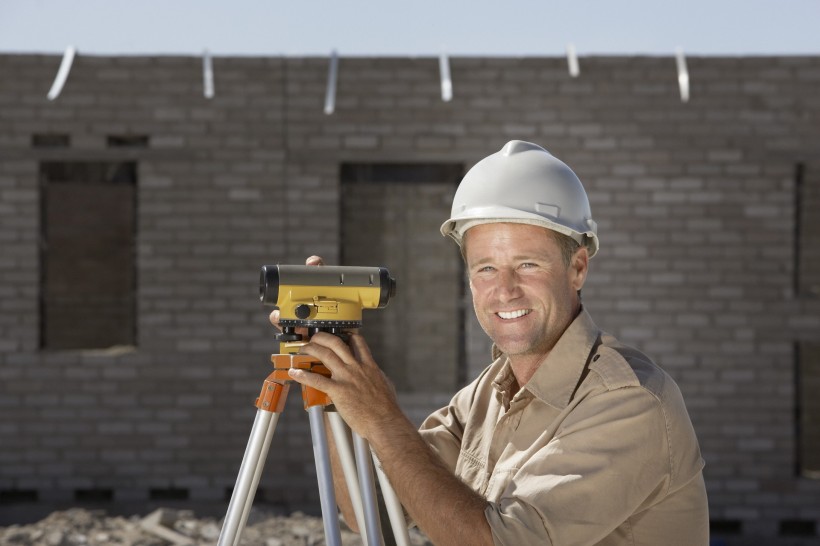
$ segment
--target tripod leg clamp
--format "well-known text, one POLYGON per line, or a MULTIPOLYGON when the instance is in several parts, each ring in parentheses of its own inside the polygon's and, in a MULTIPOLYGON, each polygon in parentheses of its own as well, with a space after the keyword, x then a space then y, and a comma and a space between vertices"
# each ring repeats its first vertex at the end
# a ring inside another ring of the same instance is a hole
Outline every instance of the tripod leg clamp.
MULTIPOLYGON (((290 387, 289 382, 284 381, 278 376, 281 376, 280 370, 276 370, 265 379, 259 396, 255 402, 255 406, 260 410, 275 413, 283 413, 287 396, 290 387)), ((287 377, 287 371, 283 374, 287 377)))
MULTIPOLYGON (((272 378, 275 383, 286 382, 292 382, 288 375, 288 369, 293 368, 306 370, 312 373, 317 373, 326 377, 331 377, 331 372, 318 360, 314 357, 302 354, 272 354, 271 359, 274 366, 274 371, 268 378, 265 383, 272 378)), ((321 406, 325 407, 331 405, 332 401, 327 394, 314 388, 302 385, 302 396, 305 410, 315 406, 321 406)), ((263 393, 265 389, 263 386, 263 393)))

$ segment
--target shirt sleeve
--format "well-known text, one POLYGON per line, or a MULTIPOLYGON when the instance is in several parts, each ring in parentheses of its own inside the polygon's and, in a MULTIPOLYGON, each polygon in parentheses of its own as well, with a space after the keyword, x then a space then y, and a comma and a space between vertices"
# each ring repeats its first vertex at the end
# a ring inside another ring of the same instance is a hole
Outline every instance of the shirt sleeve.
POLYGON ((665 495, 670 485, 671 467, 670 437, 662 405, 656 396, 640 387, 627 387, 588 396, 571 410, 553 438, 518 469, 513 471, 513 476, 498 502, 489 503, 485 512, 496 545, 545 544, 594 544, 608 535, 644 505, 649 506, 665 495))
POLYGON ((476 397, 482 382, 489 380, 491 368, 486 368, 473 382, 456 393, 448 405, 434 412, 428 416, 419 428, 419 432, 425 441, 451 471, 455 472, 462 444, 467 418, 471 408, 476 401, 476 397))

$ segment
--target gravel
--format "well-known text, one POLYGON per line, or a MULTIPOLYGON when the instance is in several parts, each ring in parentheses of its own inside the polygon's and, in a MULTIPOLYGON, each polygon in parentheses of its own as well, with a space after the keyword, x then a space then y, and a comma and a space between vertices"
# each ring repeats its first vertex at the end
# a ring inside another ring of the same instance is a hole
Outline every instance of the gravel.
MULTIPOLYGON (((157 546, 180 545, 211 546, 217 544, 222 522, 211 518, 197 518, 192 511, 161 509, 146 516, 109 516, 104 511, 73 508, 68 510, 54 512, 40 521, 32 524, 0 527, 0 545, 53 546, 157 546)), ((258 511, 254 508, 249 517, 248 523, 241 536, 240 545, 279 546, 325 546, 325 540, 321 518, 309 516, 297 512, 289 516, 273 515, 258 511)), ((342 524, 342 543, 346 546, 360 546, 362 542, 359 535, 351 532, 342 524)), ((411 543, 415 546, 431 545, 417 530, 411 529, 411 543)))

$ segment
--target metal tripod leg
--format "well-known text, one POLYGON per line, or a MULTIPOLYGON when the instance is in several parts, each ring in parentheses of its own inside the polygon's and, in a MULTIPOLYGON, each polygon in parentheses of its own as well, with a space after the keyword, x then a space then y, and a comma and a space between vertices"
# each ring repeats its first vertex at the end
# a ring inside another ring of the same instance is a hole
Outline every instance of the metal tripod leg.
POLYGON ((410 546, 410 539, 407 524, 402 506, 395 492, 386 475, 381 468, 381 464, 374 452, 373 459, 385 504, 393 533, 397 546, 410 546))
POLYGON ((273 434, 280 414, 261 410, 257 411, 252 429, 229 505, 228 509, 218 541, 218 546, 235 546, 238 542, 240 536, 247 519, 265 462, 273 434))
MULTIPOLYGON (((367 534, 368 526, 365 522, 365 517, 363 513, 361 487, 352 453, 348 434, 349 430, 345 422, 337 412, 327 412, 334 436, 336 447, 344 473, 357 522, 362 538, 362 542, 368 546, 382 544, 379 540, 370 540, 367 534)), ((393 532, 397 546, 410 546, 410 539, 405 516, 400 502, 386 476, 383 472, 377 457, 373 452, 372 457, 393 532)), ((377 514, 373 515, 371 510, 371 528, 378 518, 377 514)), ((371 502, 371 508, 376 503, 371 502)))
POLYGON ((349 429, 340 415, 335 410, 326 413, 331 426, 338 456, 341 464, 357 525, 364 544, 369 544, 367 537, 367 532, 363 512, 362 502, 357 471, 349 436, 349 429))
POLYGON ((378 504, 373 473, 370 448, 368 442, 353 431, 353 442, 359 481, 364 508, 364 515, 368 541, 368 546, 379 546, 383 544, 381 527, 378 512, 378 504))
MULTIPOLYGON (((247 521, 279 416, 283 412, 290 382, 287 372, 288 368, 302 368, 329 376, 329 371, 311 357, 297 354, 273 355, 274 371, 265 381, 259 397, 256 401, 257 413, 218 541, 218 546, 237 546, 242 531, 247 521)), ((370 448, 366 440, 353 432, 355 459, 354 469, 346 432, 344 423, 335 412, 328 416, 339 438, 340 454, 343 464, 359 526, 369 546, 383 546, 383 540, 378 511, 370 448)), ((326 542, 327 546, 342 546, 328 440, 324 421, 325 407, 332 403, 326 394, 303 385, 302 396, 309 417, 326 542)), ((387 485, 389 502, 398 506, 388 507, 396 537, 407 531, 402 515, 400 524, 393 513, 402 509, 388 483, 384 480, 387 485)))
POLYGON ((324 408, 320 406, 313 406, 308 408, 316 469, 319 486, 320 500, 324 526, 326 545, 331 546, 341 546, 341 538, 335 494, 333 482, 329 448, 324 422, 324 408))

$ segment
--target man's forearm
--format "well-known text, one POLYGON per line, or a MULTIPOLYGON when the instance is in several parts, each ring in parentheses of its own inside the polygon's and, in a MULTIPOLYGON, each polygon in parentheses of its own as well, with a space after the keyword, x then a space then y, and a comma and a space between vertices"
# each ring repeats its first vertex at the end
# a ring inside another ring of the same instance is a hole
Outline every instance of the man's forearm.
POLYGON ((357 334, 352 334, 348 343, 328 333, 318 331, 300 351, 321 361, 333 373, 330 377, 297 369, 289 369, 289 376, 300 383, 327 393, 333 400, 340 414, 350 426, 369 442, 382 464, 384 470, 401 502, 418 525, 439 546, 468 544, 473 545, 493 545, 492 534, 484 514, 488 502, 457 478, 424 441, 416 429, 401 411, 392 386, 373 358, 363 338, 357 334))
POLYGON ((394 419, 392 424, 370 438, 370 442, 381 462, 384 470, 403 505, 415 522, 437 546, 493 544, 492 535, 484 513, 487 504, 486 500, 471 489, 453 474, 423 440, 413 425, 402 415, 394 419))

